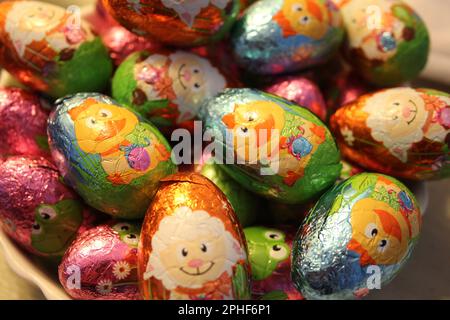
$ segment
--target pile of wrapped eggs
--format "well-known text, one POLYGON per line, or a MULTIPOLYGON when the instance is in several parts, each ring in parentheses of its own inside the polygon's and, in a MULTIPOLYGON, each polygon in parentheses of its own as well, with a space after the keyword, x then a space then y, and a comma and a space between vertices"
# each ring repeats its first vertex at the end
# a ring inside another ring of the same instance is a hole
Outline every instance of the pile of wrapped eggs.
POLYGON ((7 1, 0 2, 0 65, 23 86, 0 88, 0 225, 4 232, 28 252, 59 265, 58 277, 67 294, 76 299, 359 299, 389 283, 409 259, 418 240, 422 223, 420 207, 411 191, 400 180, 444 179, 450 176, 450 94, 431 89, 408 87, 405 83, 416 78, 427 63, 430 41, 426 26, 415 11, 400 0, 189 0, 99 0, 93 12, 84 14, 42 1, 7 1), (231 139, 215 139, 216 149, 192 165, 178 165, 174 158, 176 144, 169 139, 175 130, 195 131, 195 120, 201 120, 203 130, 217 137, 231 134, 231 139), (228 153, 238 160, 225 164, 217 160, 217 153, 228 153))

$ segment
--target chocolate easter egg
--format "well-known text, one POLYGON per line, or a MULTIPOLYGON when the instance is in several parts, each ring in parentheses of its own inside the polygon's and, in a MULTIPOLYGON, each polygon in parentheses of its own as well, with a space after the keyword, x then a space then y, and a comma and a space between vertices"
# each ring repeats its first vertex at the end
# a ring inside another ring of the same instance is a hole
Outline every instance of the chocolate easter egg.
POLYGON ((119 105, 107 96, 96 94, 79 94, 58 100, 56 108, 49 118, 48 131, 51 151, 53 158, 66 182, 70 185, 94 208, 117 217, 132 218, 138 218, 143 216, 157 188, 160 179, 176 171, 176 167, 172 162, 170 158, 171 149, 166 140, 156 128, 128 109, 119 105))
POLYGON ((98 226, 80 234, 72 244, 64 256, 58 270, 60 283, 71 297, 75 299, 94 300, 135 300, 140 299, 137 278, 137 250, 140 234, 140 224, 135 222, 114 221, 110 223, 98 226))
POLYGON ((112 92, 115 99, 122 103, 131 107, 160 127, 176 125, 193 119, 197 114, 199 108, 204 101, 225 89, 227 83, 224 77, 217 68, 212 65, 208 60, 197 55, 183 51, 157 51, 153 52, 143 51, 132 54, 119 67, 113 79, 112 92))
POLYGON ((140 286, 144 299, 161 300, 175 300, 184 299, 191 300, 206 299, 210 300, 237 299, 250 299, 249 267, 245 238, 234 211, 224 195, 210 180, 196 173, 179 173, 163 179, 159 190, 150 206, 143 224, 138 253, 138 267, 140 286))
POLYGON ((232 35, 232 40, 237 61, 245 69, 256 74, 277 74, 295 71, 326 62, 336 51, 343 38, 344 34, 341 24, 341 19, 338 11, 331 1, 325 0, 261 0, 249 7, 235 25, 232 35))
POLYGON ((273 228, 258 226, 244 229, 249 252, 249 258, 251 265, 253 282, 252 283, 252 294, 257 298, 270 294, 274 295, 277 292, 286 296, 284 299, 289 298, 295 300, 301 299, 301 296, 295 288, 291 279, 291 255, 292 241, 295 235, 295 229, 287 227, 281 228, 273 228))
POLYGON ((220 167, 248 190, 278 201, 292 204, 305 202, 323 192, 335 182, 339 175, 341 169, 339 152, 329 130, 319 119, 308 110, 281 98, 251 89, 227 89, 222 93, 207 101, 200 111, 200 116, 204 122, 205 133, 211 134, 215 139, 215 163, 227 163, 220 167))
POLYGON ((239 13, 240 7, 240 0, 196 0, 184 1, 162 0, 137 0, 133 1, 123 0, 104 0, 104 4, 109 13, 118 21, 134 33, 148 37, 168 45, 181 46, 196 46, 223 38, 228 32, 239 13))
POLYGON ((38 1, 3 1, 0 5, 0 65, 8 71, 22 83, 34 89, 56 98, 73 93, 87 91, 101 91, 107 87, 112 71, 112 64, 107 52, 100 38, 94 36, 81 18, 80 10, 67 10, 56 5, 38 1))
POLYGON ((331 127, 336 137, 344 157, 357 164, 367 169, 403 178, 418 180, 438 178, 443 178, 450 175, 449 149, 450 119, 450 96, 446 93, 429 89, 393 88, 362 96, 356 101, 345 106, 337 111, 331 120, 331 127))
POLYGON ((348 60, 362 76, 375 85, 384 86, 393 86, 415 78, 425 66, 428 56, 430 44, 428 32, 424 23, 415 11, 402 1, 398 0, 333 0, 339 5, 347 35, 345 49, 348 60))
POLYGON ((352 177, 338 185, 322 196, 303 223, 295 238, 292 251, 292 278, 297 289, 308 299, 348 299, 365 297, 371 290, 381 289, 391 281, 410 257, 419 235, 421 226, 421 213, 413 194, 402 184, 393 178, 378 174, 363 173, 352 177))
POLYGON ((0 89, 0 154, 5 155, 41 156, 50 158, 50 152, 48 146, 46 129, 47 125, 48 112, 42 107, 41 100, 33 94, 25 90, 13 87, 0 89))
POLYGON ((7 234, 19 244, 30 252, 41 256, 52 257, 62 256, 67 248, 78 233, 88 228, 92 221, 90 212, 86 209, 75 194, 66 186, 62 183, 56 167, 44 158, 36 157, 25 157, 18 156, 11 157, 0 163, 0 224, 7 234))

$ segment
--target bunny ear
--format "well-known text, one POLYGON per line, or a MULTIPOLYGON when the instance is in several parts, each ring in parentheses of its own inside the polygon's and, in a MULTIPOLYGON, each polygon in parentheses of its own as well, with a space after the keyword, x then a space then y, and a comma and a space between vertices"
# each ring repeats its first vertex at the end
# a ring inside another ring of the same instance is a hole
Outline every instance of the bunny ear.
POLYGON ((16 50, 19 55, 19 56, 23 57, 24 55, 26 46, 24 41, 20 40, 15 40, 13 43, 16 50))
POLYGON ((224 9, 227 5, 229 1, 230 0, 211 0, 211 3, 215 6, 221 9, 224 9))

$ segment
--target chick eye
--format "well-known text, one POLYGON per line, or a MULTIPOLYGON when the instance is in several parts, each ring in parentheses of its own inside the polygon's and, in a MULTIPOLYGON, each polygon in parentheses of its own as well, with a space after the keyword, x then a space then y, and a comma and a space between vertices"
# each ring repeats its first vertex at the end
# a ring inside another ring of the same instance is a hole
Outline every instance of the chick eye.
POLYGON ((40 225, 38 223, 34 223, 32 226, 32 235, 38 235, 42 233, 42 229, 40 225))
POLYGON ((284 234, 275 230, 271 230, 269 231, 268 231, 264 234, 265 238, 269 240, 276 241, 284 240, 284 234))
POLYGON ((303 7, 299 4, 294 4, 292 7, 292 11, 296 11, 299 12, 303 11, 303 7))
POLYGON ((105 118, 109 118, 113 115, 112 114, 109 110, 103 109, 102 108, 99 112, 100 117, 105 118))
POLYGON ((271 249, 270 250, 270 254, 269 252, 270 257, 276 260, 283 260, 287 258, 289 254, 287 249, 283 246, 279 245, 273 245, 271 249))
POLYGON ((380 252, 384 252, 387 248, 389 244, 389 241, 385 239, 383 239, 379 242, 378 247, 378 251, 380 252))
POLYGON ((90 128, 92 128, 97 124, 97 120, 93 117, 90 117, 86 119, 86 126, 90 128))
POLYGON ((39 207, 38 212, 39 214, 43 220, 50 220, 56 217, 57 214, 53 208, 48 206, 44 206, 40 208, 39 207))
POLYGON ((201 247, 201 251, 203 252, 207 252, 207 246, 204 244, 202 244, 201 247))
POLYGON ((189 254, 188 253, 187 249, 183 248, 181 251, 182 256, 185 257, 189 254))
POLYGON ((240 128, 243 133, 247 133, 248 132, 248 128, 246 127, 242 127, 240 128))
POLYGON ((371 223, 369 224, 368 224, 365 231, 365 235, 366 237, 371 239, 375 237, 378 233, 378 231, 377 227, 375 223, 371 223))
POLYGON ((308 16, 305 16, 301 18, 300 21, 301 24, 307 24, 309 21, 310 20, 308 16))

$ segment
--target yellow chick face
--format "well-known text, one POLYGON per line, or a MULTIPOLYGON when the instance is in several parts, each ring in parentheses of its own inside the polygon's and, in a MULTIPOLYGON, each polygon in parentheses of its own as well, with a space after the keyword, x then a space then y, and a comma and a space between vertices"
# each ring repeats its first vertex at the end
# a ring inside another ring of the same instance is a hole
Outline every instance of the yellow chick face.
POLYGON ((124 141, 126 136, 131 133, 139 122, 138 118, 131 112, 124 108, 108 104, 100 103, 94 100, 87 100, 84 104, 70 110, 69 113, 74 122, 75 130, 75 134, 81 149, 85 152, 94 154, 98 154, 106 152, 114 148, 124 141))
POLYGON ((329 22, 329 16, 326 7, 318 1, 312 0, 285 0, 282 9, 274 18, 278 23, 283 32, 283 36, 286 37, 298 35, 304 35, 317 40, 322 38, 327 33, 329 22))

